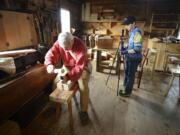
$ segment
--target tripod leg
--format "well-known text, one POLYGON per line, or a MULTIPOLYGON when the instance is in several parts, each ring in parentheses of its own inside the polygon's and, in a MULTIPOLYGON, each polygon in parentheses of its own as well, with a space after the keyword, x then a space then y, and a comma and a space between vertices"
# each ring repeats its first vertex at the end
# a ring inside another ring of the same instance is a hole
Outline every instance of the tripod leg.
POLYGON ((116 75, 118 75, 118 71, 120 67, 121 66, 119 66, 121 61, 121 57, 119 56, 121 56, 118 52, 117 58, 116 71, 116 75))
POLYGON ((117 90, 117 97, 119 94, 119 90, 120 76, 120 71, 121 63, 120 59, 121 61, 121 57, 122 56, 118 55, 118 58, 117 65, 118 63, 117 68, 117 73, 118 77, 117 90))
POLYGON ((99 72, 100 72, 101 58, 102 60, 101 55, 101 51, 99 50, 97 50, 97 56, 96 67, 96 71, 99 72))
POLYGON ((112 71, 113 66, 115 62, 117 55, 118 57, 119 50, 119 46, 115 54, 115 56, 113 60, 113 62, 111 68, 109 72, 109 74, 106 81, 106 85, 107 85, 110 75, 112 71))

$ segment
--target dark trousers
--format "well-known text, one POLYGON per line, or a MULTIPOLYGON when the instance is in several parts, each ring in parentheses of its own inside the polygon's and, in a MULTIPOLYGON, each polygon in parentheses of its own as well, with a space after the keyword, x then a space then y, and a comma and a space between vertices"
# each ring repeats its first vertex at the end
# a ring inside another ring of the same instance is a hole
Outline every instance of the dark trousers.
POLYGON ((137 61, 130 61, 126 60, 125 63, 125 71, 124 84, 126 93, 131 94, 132 92, 134 82, 135 78, 135 74, 137 70, 138 64, 141 62, 137 61))

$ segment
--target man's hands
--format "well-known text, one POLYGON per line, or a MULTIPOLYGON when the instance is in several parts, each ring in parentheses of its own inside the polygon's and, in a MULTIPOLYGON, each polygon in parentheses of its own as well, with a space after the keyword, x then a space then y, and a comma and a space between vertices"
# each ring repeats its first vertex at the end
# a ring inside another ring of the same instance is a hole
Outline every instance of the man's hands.
POLYGON ((126 48, 125 47, 121 47, 121 55, 127 54, 128 52, 126 48))
POLYGON ((63 65, 63 67, 59 69, 54 69, 54 73, 58 73, 60 76, 64 77, 69 71, 70 70, 63 65))
POLYGON ((54 69, 54 73, 59 74, 61 75, 59 76, 64 76, 68 73, 62 68, 58 69, 54 69))
POLYGON ((46 69, 48 71, 46 72, 50 74, 54 73, 54 66, 52 65, 48 65, 46 69))
POLYGON ((56 68, 52 65, 48 65, 46 69, 48 73, 53 73, 60 74, 60 76, 64 76, 69 72, 68 68, 66 68, 63 64, 63 67, 59 69, 54 69, 56 68))
POLYGON ((69 80, 68 79, 66 75, 69 71, 63 64, 63 67, 59 69, 54 69, 56 68, 52 65, 48 65, 46 69, 47 69, 47 72, 51 74, 54 73, 58 74, 59 76, 63 77, 63 83, 65 83, 69 80))
POLYGON ((135 53, 134 49, 131 49, 127 51, 129 52, 127 53, 131 54, 135 53))
POLYGON ((52 65, 48 65, 46 68, 46 69, 49 74, 53 74, 53 73, 57 74, 61 77, 63 77, 63 81, 62 79, 63 83, 65 83, 69 80, 68 79, 66 75, 69 71, 68 68, 66 68, 63 64, 63 67, 59 69, 54 69, 56 68, 52 65))
POLYGON ((128 50, 127 48, 123 47, 122 46, 120 52, 122 55, 127 54, 134 54, 135 53, 134 49, 132 49, 128 50))

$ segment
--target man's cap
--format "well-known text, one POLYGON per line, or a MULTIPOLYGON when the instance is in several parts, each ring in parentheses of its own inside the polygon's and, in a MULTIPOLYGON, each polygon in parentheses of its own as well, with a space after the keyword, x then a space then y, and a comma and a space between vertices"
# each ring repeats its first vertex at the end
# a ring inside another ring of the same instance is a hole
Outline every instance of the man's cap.
POLYGON ((127 16, 129 17, 124 18, 122 22, 122 25, 126 25, 133 24, 136 20, 136 18, 132 16, 127 16))

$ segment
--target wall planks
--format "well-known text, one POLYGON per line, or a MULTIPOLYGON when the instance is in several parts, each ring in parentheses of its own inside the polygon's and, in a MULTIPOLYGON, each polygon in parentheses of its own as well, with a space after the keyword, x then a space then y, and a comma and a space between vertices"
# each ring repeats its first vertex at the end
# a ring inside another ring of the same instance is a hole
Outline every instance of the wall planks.
POLYGON ((15 12, 9 11, 0 11, 1 16, 3 16, 0 19, 0 23, 3 31, 0 32, 1 37, 0 40, 0 51, 7 50, 9 50, 24 47, 33 45, 37 45, 37 39, 35 29, 33 22, 33 14, 15 12))

